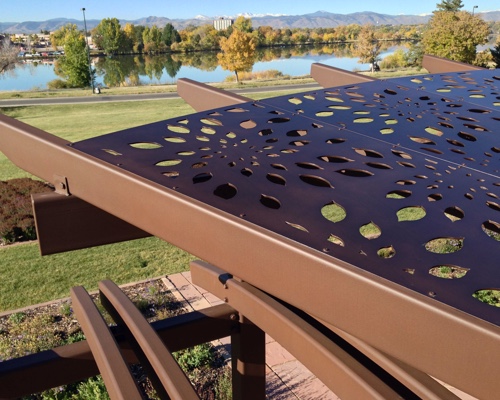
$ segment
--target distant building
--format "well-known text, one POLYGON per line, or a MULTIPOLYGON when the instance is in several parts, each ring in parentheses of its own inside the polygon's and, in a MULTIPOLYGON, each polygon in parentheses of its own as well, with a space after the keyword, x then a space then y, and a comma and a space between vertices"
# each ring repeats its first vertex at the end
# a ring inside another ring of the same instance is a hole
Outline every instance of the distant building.
POLYGON ((234 21, 231 19, 219 18, 221 19, 214 20, 213 24, 215 29, 219 31, 220 30, 225 30, 230 27, 233 23, 234 21))

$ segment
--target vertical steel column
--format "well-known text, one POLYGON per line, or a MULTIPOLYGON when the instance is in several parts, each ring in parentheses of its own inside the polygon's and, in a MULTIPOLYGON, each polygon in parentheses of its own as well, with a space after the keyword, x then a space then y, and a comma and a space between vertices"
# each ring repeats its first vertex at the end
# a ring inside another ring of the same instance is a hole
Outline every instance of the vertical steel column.
POLYGON ((265 394, 265 333, 244 316, 240 316, 240 331, 231 335, 232 375, 233 400, 265 400, 265 394))

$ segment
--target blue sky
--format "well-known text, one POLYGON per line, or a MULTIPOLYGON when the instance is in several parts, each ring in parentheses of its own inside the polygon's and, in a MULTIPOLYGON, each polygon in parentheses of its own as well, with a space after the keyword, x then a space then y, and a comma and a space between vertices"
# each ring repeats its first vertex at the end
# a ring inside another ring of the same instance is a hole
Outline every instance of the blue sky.
MULTIPOLYGON (((75 0, 24 0, 20 1, 6 0, 0 0, 0 22, 41 21, 60 17, 78 19, 82 19, 82 13, 81 8, 85 6, 87 19, 100 19, 112 17, 131 20, 151 16, 159 16, 171 18, 190 18, 202 14, 210 17, 219 16, 234 16, 242 13, 263 14, 261 13, 295 15, 315 12, 319 10, 343 14, 365 11, 372 11, 390 15, 407 14, 417 15, 430 13, 436 9, 436 4, 441 0, 418 0, 414 1, 394 0, 315 0, 311 1, 297 0, 251 0, 247 1, 223 0, 212 1, 206 0, 75 0)), ((462 0, 466 10, 472 10, 473 6, 478 5, 476 12, 485 11, 500 10, 500 3, 496 0, 462 0)))

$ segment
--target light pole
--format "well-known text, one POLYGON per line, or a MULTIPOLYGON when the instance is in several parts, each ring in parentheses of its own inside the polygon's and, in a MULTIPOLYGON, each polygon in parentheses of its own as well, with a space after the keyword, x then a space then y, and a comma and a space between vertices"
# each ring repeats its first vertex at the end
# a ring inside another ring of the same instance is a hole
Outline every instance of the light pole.
POLYGON ((87 31, 85 13, 85 8, 80 9, 83 13, 84 24, 85 36, 86 45, 87 51, 88 65, 91 83, 92 91, 94 94, 94 82, 93 78, 92 73, 90 58, 90 51, 88 42, 87 31))
POLYGON ((478 9, 478 6, 476 5, 474 6, 473 7, 472 14, 474 17, 474 12, 477 7, 478 9))

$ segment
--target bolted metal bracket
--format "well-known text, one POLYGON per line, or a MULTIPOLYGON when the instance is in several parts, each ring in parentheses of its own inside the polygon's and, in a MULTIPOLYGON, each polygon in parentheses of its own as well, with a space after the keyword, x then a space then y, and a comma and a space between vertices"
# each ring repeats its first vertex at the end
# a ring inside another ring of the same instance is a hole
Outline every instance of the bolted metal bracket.
POLYGON ((67 178, 63 176, 58 175, 54 174, 53 182, 55 187, 55 192, 66 196, 70 196, 70 193, 67 178))

